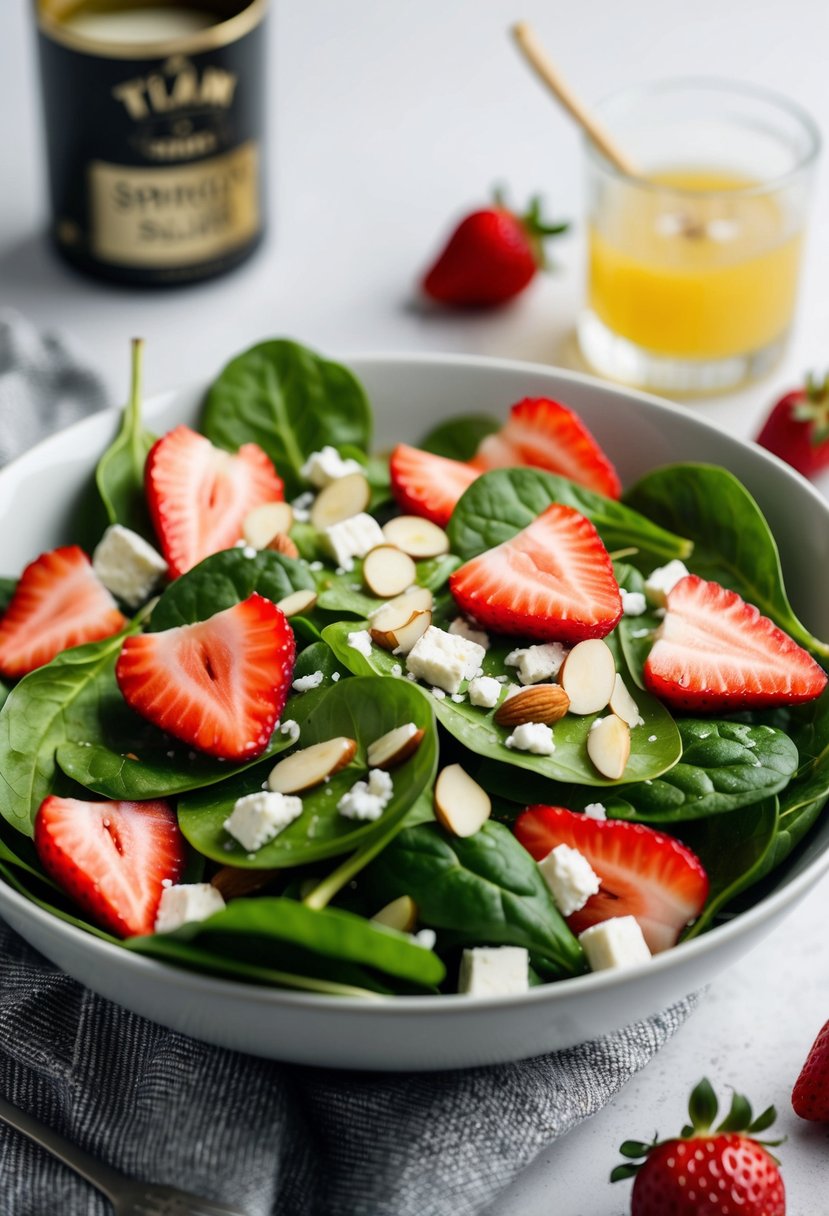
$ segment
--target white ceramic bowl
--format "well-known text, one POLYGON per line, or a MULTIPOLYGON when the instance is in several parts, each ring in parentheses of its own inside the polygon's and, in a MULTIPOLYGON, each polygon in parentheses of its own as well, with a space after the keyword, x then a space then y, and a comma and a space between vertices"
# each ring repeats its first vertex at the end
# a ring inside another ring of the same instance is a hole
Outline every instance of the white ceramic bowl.
MULTIPOLYGON (((769 932, 829 868, 829 817, 825 817, 807 841, 777 873, 773 891, 749 911, 725 925, 634 970, 599 973, 536 989, 520 997, 470 1000, 453 996, 406 998, 370 1003, 254 987, 172 968, 105 943, 49 916, 0 881, 0 914, 37 949, 90 988, 148 1018, 218 1045, 294 1062, 380 1070, 444 1069, 513 1060, 560 1048, 621 1027, 702 986, 769 932)), ((552 396, 575 408, 611 455, 626 485, 654 466, 679 459, 722 463, 737 475, 760 502, 780 544, 789 593, 796 611, 816 635, 829 636, 829 609, 825 572, 829 567, 829 505, 808 484, 763 451, 730 438, 683 409, 582 376, 540 366, 462 356, 385 356, 348 359, 365 385, 374 406, 378 445, 416 439, 435 423, 462 412, 504 412, 523 396, 552 396)), ((65 525, 99 455, 116 431, 117 414, 107 411, 47 440, 0 473, 1 571, 16 572, 38 552, 69 539, 65 525)), ((146 406, 147 422, 156 432, 197 419, 202 389, 192 388, 159 396, 146 406)))

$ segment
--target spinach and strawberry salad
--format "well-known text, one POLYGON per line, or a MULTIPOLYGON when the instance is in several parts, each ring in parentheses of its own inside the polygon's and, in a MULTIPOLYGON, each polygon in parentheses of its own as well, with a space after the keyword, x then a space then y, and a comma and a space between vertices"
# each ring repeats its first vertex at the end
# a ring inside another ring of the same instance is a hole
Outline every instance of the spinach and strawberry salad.
POLYGON ((141 344, 134 347, 132 391, 116 438, 97 464, 94 487, 102 525, 85 549, 73 542, 35 557, 17 579, 3 579, 0 627, 0 877, 40 907, 88 932, 165 963, 258 984, 374 999, 399 994, 508 994, 600 969, 640 964, 749 907, 819 818, 829 795, 829 647, 800 623, 786 597, 775 541, 755 501, 726 468, 694 463, 657 468, 623 492, 611 459, 568 406, 542 398, 505 404, 506 421, 470 413, 375 456, 370 403, 352 372, 291 341, 273 339, 233 358, 205 394, 198 431, 183 424, 157 437, 141 421, 141 344))

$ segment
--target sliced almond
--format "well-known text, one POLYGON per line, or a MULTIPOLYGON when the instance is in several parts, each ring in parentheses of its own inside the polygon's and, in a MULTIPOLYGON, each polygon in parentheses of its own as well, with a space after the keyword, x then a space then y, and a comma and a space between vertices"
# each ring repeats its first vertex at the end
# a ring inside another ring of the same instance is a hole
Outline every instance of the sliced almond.
POLYGON ((281 871, 273 869, 243 869, 232 866, 225 866, 215 873, 211 880, 211 885, 217 889, 226 901, 247 896, 266 887, 281 871))
POLYGON ((425 734, 424 729, 418 729, 414 723, 409 722, 386 733, 370 743, 367 749, 367 759, 369 767, 389 770, 405 762, 418 748, 425 734))
POLYGON ((322 490, 315 500, 311 508, 310 520, 314 528, 320 531, 364 511, 370 503, 371 491, 368 481, 362 473, 351 473, 332 482, 322 490))
POLYGON ((246 516, 242 525, 242 535, 247 544, 259 550, 267 548, 276 535, 288 533, 293 523, 293 510, 288 502, 269 502, 253 508, 246 516))
POLYGON ((576 644, 566 657, 559 673, 559 682, 570 699, 570 712, 583 715, 599 712, 607 706, 614 689, 616 677, 615 662, 611 651, 602 639, 589 639, 576 644))
POLYGON ((294 752, 274 766, 268 777, 268 786, 270 790, 286 794, 298 793, 316 786, 351 762, 357 750, 356 740, 346 737, 335 737, 294 752))
POLYGON ((267 546, 268 549, 290 558, 295 559, 299 558, 299 550, 291 537, 283 533, 277 533, 270 541, 267 546))
POLYGON ((433 605, 433 596, 430 590, 420 587, 415 587, 401 595, 397 596, 375 610, 371 615, 372 624, 382 630, 396 627, 407 622, 415 612, 431 610, 433 605))
POLYGON ((476 833, 491 816, 491 801, 486 791, 471 778, 460 765, 454 764, 443 768, 437 778, 434 789, 434 808, 437 819, 446 830, 459 837, 468 837, 476 833))
POLYGON ((386 599, 400 595, 415 582, 417 575, 415 564, 410 556, 394 546, 387 544, 378 546, 367 553, 363 563, 363 579, 369 591, 376 596, 386 599))
POLYGON ((503 727, 511 727, 527 723, 536 722, 550 725, 564 717, 570 705, 569 697, 564 689, 558 685, 548 684, 539 684, 521 688, 514 694, 503 701, 494 714, 494 721, 503 727))
POLYGON ((439 556, 449 551, 449 540, 445 531, 429 520, 413 515, 401 515, 390 520, 383 526, 383 533, 388 543, 395 546, 413 558, 424 559, 439 556))
POLYGON ((623 681, 621 676, 617 673, 613 690, 609 702, 609 708, 631 728, 641 724, 642 720, 636 703, 623 681))
POLYGON ((588 755, 600 774, 610 779, 622 778, 630 753, 630 731, 628 725, 614 712, 596 723, 588 733, 587 744, 588 755))
POLYGON ((315 606, 317 601, 317 593, 310 589, 300 589, 279 600, 276 605, 286 617, 290 617, 311 611, 315 606))
POLYGON ((374 922, 404 933, 411 933, 416 926, 418 915, 418 908, 408 895, 402 895, 382 908, 370 919, 374 922))
POLYGON ((405 655, 412 649, 417 641, 429 627, 431 623, 432 615, 430 611, 420 611, 412 614, 407 621, 400 625, 390 629, 378 629, 376 625, 372 624, 369 630, 372 640, 378 645, 396 654, 405 655))

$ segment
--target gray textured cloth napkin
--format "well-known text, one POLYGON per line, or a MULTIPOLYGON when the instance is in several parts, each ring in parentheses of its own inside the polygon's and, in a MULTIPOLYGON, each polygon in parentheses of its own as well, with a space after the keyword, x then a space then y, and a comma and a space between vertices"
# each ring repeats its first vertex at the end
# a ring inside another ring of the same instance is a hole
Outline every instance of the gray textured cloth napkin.
MULTIPOLYGON (((144 1180, 168 1183, 239 1206, 250 1216, 472 1216, 482 1212, 536 1155, 607 1103, 675 1032, 695 1006, 691 997, 656 1017, 590 1043, 517 1064, 439 1074, 342 1073, 289 1066, 214 1048, 154 1025, 89 992, 41 958, 0 922, 0 1093, 114 1167, 144 1180)), ((40 337, 22 318, 0 313, 0 458, 7 459, 44 435, 103 405, 105 394, 97 375, 77 362, 61 340, 40 337)), ((21 1136, 0 1124, 0 1213, 4 1216, 104 1216, 110 1208, 88 1185, 21 1136)))

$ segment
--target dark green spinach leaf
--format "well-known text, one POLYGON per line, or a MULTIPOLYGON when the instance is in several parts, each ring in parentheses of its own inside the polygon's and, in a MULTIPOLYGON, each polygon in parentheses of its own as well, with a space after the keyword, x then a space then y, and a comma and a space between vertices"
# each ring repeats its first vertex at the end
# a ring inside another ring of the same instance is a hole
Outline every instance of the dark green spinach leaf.
POLYGON ((471 414, 454 417, 434 427, 419 444, 420 448, 443 457, 463 462, 469 461, 476 453, 483 439, 500 429, 501 423, 493 416, 481 414, 471 414))

